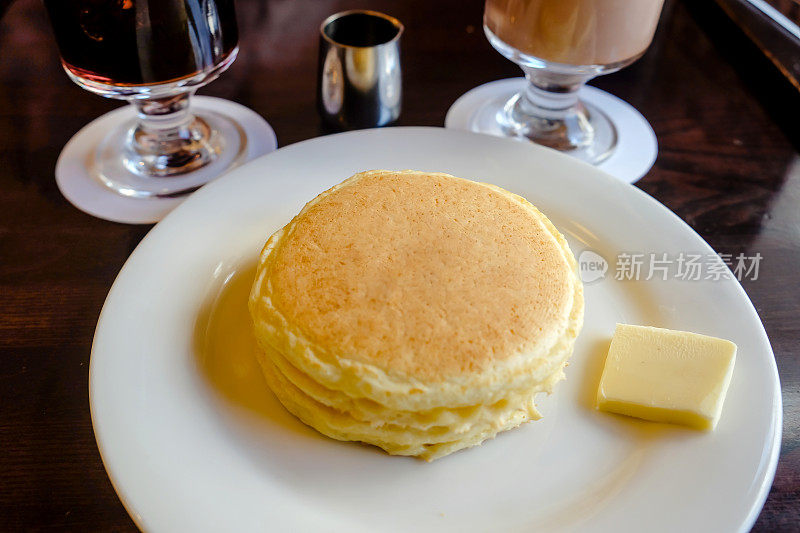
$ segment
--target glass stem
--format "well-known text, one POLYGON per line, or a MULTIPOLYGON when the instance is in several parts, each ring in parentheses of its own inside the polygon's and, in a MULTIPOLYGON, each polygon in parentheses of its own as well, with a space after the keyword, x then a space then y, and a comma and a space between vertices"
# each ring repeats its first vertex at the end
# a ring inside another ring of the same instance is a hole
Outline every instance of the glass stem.
POLYGON ((574 83, 566 83, 562 80, 548 80, 537 74, 536 69, 525 68, 525 72, 528 83, 523 93, 521 105, 529 110, 531 114, 544 119, 557 120, 565 118, 570 112, 574 112, 578 105, 578 90, 584 85, 584 79, 574 83))
POLYGON ((189 100, 192 92, 181 92, 171 96, 146 99, 135 99, 131 101, 137 112, 138 123, 130 132, 127 148, 131 157, 126 157, 126 165, 130 170, 139 174, 164 177, 186 173, 208 164, 218 155, 210 142, 212 131, 207 123, 189 112, 189 100))
POLYGON ((593 131, 585 110, 578 98, 578 92, 590 77, 571 74, 563 74, 546 70, 522 66, 528 82, 524 90, 509 101, 504 108, 505 119, 503 125, 511 135, 526 137, 539 144, 562 150, 570 150, 590 145, 593 140, 593 131))

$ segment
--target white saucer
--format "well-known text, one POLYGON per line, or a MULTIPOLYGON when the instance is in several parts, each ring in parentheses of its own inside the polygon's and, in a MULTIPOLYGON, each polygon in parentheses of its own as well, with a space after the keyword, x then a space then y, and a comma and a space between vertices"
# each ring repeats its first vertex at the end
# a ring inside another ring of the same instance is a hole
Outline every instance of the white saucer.
MULTIPOLYGON (((93 170, 92 159, 101 141, 108 132, 121 122, 132 119, 135 114, 134 106, 126 105, 98 118, 85 126, 67 143, 59 157, 55 171, 57 185, 64 196, 72 205, 84 212, 96 217, 116 222, 139 224, 156 223, 190 195, 166 198, 137 198, 120 195, 102 183, 93 170)), ((231 118, 241 129, 242 144, 238 156, 227 170, 277 149, 277 139, 271 126, 257 113, 244 106, 224 99, 196 95, 192 100, 192 108, 224 115, 231 118)))
MULTIPOLYGON (((658 151, 656 136, 649 123, 636 109, 626 102, 606 92, 591 86, 585 86, 580 93, 580 99, 601 109, 610 117, 618 131, 618 145, 613 154, 596 167, 627 183, 634 183, 643 177, 654 164, 658 151)), ((479 86, 462 95, 450 108, 445 119, 445 127, 495 135, 504 136, 494 117, 497 110, 502 108, 507 100, 524 88, 526 80, 520 77, 494 81, 479 86)))

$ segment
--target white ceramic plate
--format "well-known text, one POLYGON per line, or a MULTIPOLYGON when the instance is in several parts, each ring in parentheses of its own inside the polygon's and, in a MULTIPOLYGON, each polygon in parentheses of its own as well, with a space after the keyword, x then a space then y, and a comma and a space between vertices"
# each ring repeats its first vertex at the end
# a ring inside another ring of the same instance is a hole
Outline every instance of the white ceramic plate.
MULTIPOLYGON (((565 380, 542 404, 544 419, 433 463, 384 455, 370 447, 326 439, 288 415, 259 381, 251 361, 234 353, 228 384, 220 387, 198 361, 198 337, 218 292, 236 283, 246 291, 246 274, 267 236, 287 222, 310 198, 359 170, 378 168, 442 171, 499 185, 532 200, 566 234, 576 255, 590 249, 613 261, 618 252, 713 253, 706 243, 675 215, 641 191, 554 151, 493 137, 436 128, 392 128, 328 136, 292 145, 252 162, 200 190, 153 229, 132 254, 109 293, 98 324, 92 352, 90 391, 93 423, 101 454, 116 490, 137 524, 148 531, 564 531, 745 531, 752 525, 765 499, 775 471, 781 427, 781 400, 776 367, 767 337, 753 307, 737 281, 614 281, 612 265, 605 279, 586 285, 586 320, 565 380), (616 321, 696 331, 733 340, 740 348, 720 425, 710 434, 595 412, 592 403, 608 342, 616 321)), ((228 335, 236 347, 240 332, 228 335)))

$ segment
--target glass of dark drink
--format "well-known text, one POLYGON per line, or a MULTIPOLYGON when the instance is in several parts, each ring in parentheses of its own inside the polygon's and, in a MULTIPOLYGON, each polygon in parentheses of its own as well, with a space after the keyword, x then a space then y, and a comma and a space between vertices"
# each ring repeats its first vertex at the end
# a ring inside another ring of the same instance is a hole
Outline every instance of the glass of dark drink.
POLYGON ((94 172, 105 185, 126 196, 145 197, 177 195, 193 190, 217 176, 236 161, 243 145, 239 127, 230 119, 215 112, 191 113, 189 99, 197 89, 213 80, 235 60, 238 49, 238 32, 233 0, 44 0, 52 24, 64 67, 71 79, 83 88, 102 96, 127 100, 136 108, 136 119, 120 124, 106 135, 96 151, 94 172))

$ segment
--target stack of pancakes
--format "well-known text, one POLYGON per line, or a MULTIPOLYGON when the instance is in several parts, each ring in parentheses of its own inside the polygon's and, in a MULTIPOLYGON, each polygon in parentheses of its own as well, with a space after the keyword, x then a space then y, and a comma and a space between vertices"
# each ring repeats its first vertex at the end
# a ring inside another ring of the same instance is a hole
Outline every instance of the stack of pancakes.
POLYGON ((359 173, 315 198, 286 226, 272 235, 263 249, 249 304, 260 349, 259 360, 269 386, 287 409, 309 425, 331 438, 375 444, 391 454, 418 456, 429 461, 470 446, 539 416, 534 402, 537 392, 549 392, 561 378, 583 319, 583 294, 574 258, 566 242, 550 221, 529 202, 496 186, 473 182, 445 174, 408 171, 372 171, 359 173))

